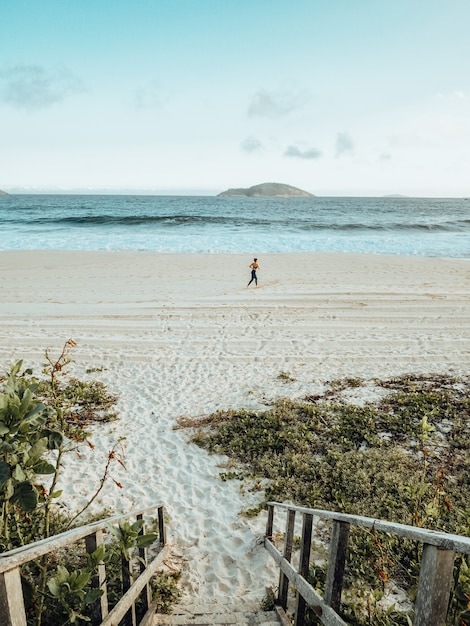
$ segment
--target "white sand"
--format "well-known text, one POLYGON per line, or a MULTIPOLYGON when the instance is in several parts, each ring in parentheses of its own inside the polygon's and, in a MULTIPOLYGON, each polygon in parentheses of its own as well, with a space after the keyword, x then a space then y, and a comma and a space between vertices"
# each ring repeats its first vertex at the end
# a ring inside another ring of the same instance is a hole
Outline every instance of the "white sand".
POLYGON ((259 289, 246 289, 251 258, 237 255, 174 255, 168 254, 44 252, 0 252, 0 361, 3 369, 21 357, 38 371, 47 347, 55 356, 69 337, 76 341, 74 372, 82 377, 87 367, 105 367, 104 371, 93 375, 119 394, 120 421, 94 430, 94 449, 83 446, 81 458, 75 457, 64 470, 62 482, 72 507, 79 507, 96 486, 109 449, 122 435, 127 471, 116 464, 111 475, 124 486, 121 491, 110 481, 99 502, 120 511, 163 501, 170 516, 170 541, 188 561, 184 579, 188 591, 206 599, 221 595, 252 594, 263 596, 265 585, 275 581, 274 567, 256 538, 263 535, 265 517, 247 521, 238 512, 254 505, 261 496, 241 489, 238 481, 222 482, 218 476, 225 458, 210 456, 187 442, 187 432, 172 430, 178 415, 197 416, 228 407, 262 407, 264 402, 280 395, 301 396, 324 389, 326 381, 344 376, 383 377, 410 372, 467 374, 470 351, 470 265, 467 261, 341 254, 273 254, 260 258, 259 289), (296 379, 288 384, 278 377, 282 371, 296 379))

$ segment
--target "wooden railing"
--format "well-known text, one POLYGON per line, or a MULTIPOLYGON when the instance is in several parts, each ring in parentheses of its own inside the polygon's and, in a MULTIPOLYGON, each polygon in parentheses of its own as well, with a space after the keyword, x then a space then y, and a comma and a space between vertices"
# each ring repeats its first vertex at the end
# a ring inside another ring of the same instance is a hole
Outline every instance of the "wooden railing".
MULTIPOLYGON (((26 626, 26 616, 21 582, 20 567, 29 562, 61 548, 67 548, 77 541, 85 539, 86 552, 91 553, 104 541, 107 527, 111 524, 116 525, 121 519, 144 519, 144 515, 157 511, 158 515, 159 538, 157 547, 158 551, 154 559, 148 564, 147 548, 139 549, 140 574, 134 581, 129 574, 131 568, 129 563, 123 564, 123 596, 109 612, 105 567, 104 563, 99 565, 98 574, 92 582, 94 587, 102 589, 103 593, 92 607, 91 625, 116 626, 124 619, 127 626, 137 626, 136 603, 140 598, 145 614, 140 622, 140 626, 150 625, 154 612, 151 606, 150 580, 166 554, 166 535, 163 505, 156 505, 143 509, 137 510, 125 515, 118 515, 68 531, 52 537, 0 554, 0 626, 26 626)), ((146 534, 143 526, 139 534, 146 534)))
POLYGON ((293 506, 271 502, 268 505, 268 516, 265 540, 265 546, 280 568, 280 575, 277 602, 282 617, 287 607, 287 597, 289 582, 296 591, 295 626, 304 626, 306 605, 312 609, 322 624, 329 626, 347 626, 346 622, 339 616, 350 525, 368 528, 375 532, 383 532, 421 542, 423 546, 417 594, 414 607, 413 626, 444 626, 446 619, 453 573, 454 557, 456 552, 470 554, 470 538, 359 516, 293 506), (313 521, 314 517, 329 519, 333 522, 327 566, 324 598, 308 583, 313 521), (283 555, 278 551, 273 542, 274 511, 276 507, 287 511, 287 515, 283 555), (293 546, 295 517, 298 512, 302 517, 302 530, 300 556, 298 571, 291 565, 293 546))

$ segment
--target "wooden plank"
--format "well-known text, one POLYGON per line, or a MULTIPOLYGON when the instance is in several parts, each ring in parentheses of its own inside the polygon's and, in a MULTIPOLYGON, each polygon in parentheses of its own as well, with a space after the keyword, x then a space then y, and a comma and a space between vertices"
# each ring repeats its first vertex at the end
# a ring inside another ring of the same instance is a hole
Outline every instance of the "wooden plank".
POLYGON ((139 624, 139 626, 154 626, 155 616, 156 613, 158 608, 158 603, 156 602, 152 602, 139 624))
MULTIPOLYGON (((299 567, 299 573, 302 578, 306 580, 308 579, 310 563, 310 558, 312 535, 313 517, 310 513, 303 514, 302 538, 299 567)), ((305 616, 306 602, 304 597, 300 593, 298 589, 297 591, 295 619, 294 626, 304 626, 305 622, 305 616)))
POLYGON ((131 586, 125 595, 118 602, 103 621, 101 626, 117 626, 129 609, 146 584, 152 577, 163 560, 168 554, 168 548, 162 548, 161 550, 154 560, 149 564, 148 568, 143 572, 131 586))
MULTIPOLYGON (((147 611, 152 601, 150 585, 148 582, 141 596, 144 611, 147 611)), ((139 548, 139 563, 140 573, 144 572, 147 566, 148 562, 147 548, 139 548)), ((145 533, 145 525, 144 523, 138 535, 143 536, 145 533)), ((143 520, 143 515, 138 515, 136 520, 143 520)))
POLYGON ((324 600, 310 584, 295 570, 291 564, 284 559, 282 555, 276 548, 271 541, 267 540, 265 544, 266 548, 275 561, 282 569, 291 583, 299 592, 313 610, 323 625, 327 626, 348 626, 324 600))
MULTIPOLYGON (((295 518, 296 512, 289 510, 287 514, 283 557, 290 563, 292 554, 295 518)), ((278 597, 279 605, 285 610, 287 606, 288 588, 289 582, 282 569, 280 572, 278 597)))
POLYGON ((470 537, 466 537, 453 534, 449 534, 422 528, 360 516, 346 514, 335 512, 288 505, 283 503, 269 502, 267 506, 272 505, 282 509, 290 509, 300 513, 308 513, 322 518, 345 522, 354 525, 372 529, 373 528, 377 531, 399 536, 436 546, 445 549, 466 554, 470 554, 470 537))
MULTIPOLYGON (((121 562, 122 590, 122 596, 125 596, 127 592, 128 592, 132 585, 131 566, 131 562, 122 557, 121 562)), ((136 621, 136 617, 135 602, 139 593, 133 599, 129 608, 125 614, 124 618, 124 622, 125 626, 137 626, 136 621)))
POLYGON ((417 595, 415 605, 413 626, 445 626, 452 579, 455 553, 451 550, 440 549, 433 545, 425 544, 423 549, 417 595))
POLYGON ((22 588, 19 568, 17 567, 9 571, 4 572, 0 574, 0 619, 1 626, 26 626, 26 616, 22 588))
POLYGON ((69 544, 84 538, 99 530, 105 530, 107 524, 115 523, 122 519, 127 519, 151 512, 158 508, 159 512, 159 518, 163 526, 163 535, 165 535, 163 512, 163 507, 160 503, 143 509, 139 509, 130 513, 117 515, 83 526, 62 533, 4 553, 0 554, 0 573, 7 571, 15 567, 36 559, 52 551, 65 547, 69 544))
POLYGON ((292 623, 290 619, 287 615, 283 607, 279 606, 280 605, 275 605, 274 609, 279 620, 282 626, 292 626, 292 623))
POLYGON ((270 505, 269 507, 268 505, 268 513, 267 520, 265 537, 272 538, 273 534, 274 512, 274 506, 270 505))
POLYGON ((343 581, 350 527, 349 523, 334 520, 332 530, 325 586, 325 592, 324 596, 325 602, 331 606, 338 613, 340 609, 343 581))
MULTIPOLYGON (((105 565, 102 561, 98 566, 98 570, 96 575, 92 577, 91 584, 93 588, 98 588, 103 590, 103 594, 96 601, 91 607, 91 620, 92 626, 97 626, 101 623, 103 619, 108 613, 108 602, 106 580, 106 572, 105 565)), ((90 554, 94 552, 103 542, 103 530, 99 530, 85 538, 86 551, 90 554)))
POLYGON ((165 546, 167 544, 166 527, 164 520, 164 508, 161 504, 158 508, 158 514, 159 534, 160 544, 161 546, 165 546))

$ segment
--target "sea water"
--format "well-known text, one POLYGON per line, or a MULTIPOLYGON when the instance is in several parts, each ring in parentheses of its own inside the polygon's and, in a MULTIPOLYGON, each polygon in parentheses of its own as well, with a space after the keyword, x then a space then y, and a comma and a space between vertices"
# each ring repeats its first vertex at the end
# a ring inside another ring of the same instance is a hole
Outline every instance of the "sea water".
POLYGON ((124 250, 172 253, 245 253, 256 255, 265 253, 319 251, 393 254, 437 257, 470 258, 470 199, 396 198, 259 198, 203 196, 73 195, 0 195, 0 250, 36 249, 75 250, 124 250))

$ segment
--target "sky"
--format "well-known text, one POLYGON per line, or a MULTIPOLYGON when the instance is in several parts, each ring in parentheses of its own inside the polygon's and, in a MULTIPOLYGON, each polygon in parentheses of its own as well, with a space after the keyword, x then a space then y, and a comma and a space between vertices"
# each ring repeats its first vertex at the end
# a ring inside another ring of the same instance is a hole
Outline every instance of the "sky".
POLYGON ((469 0, 291 0, 40 0, 0 0, 0 189, 7 191, 82 191, 214 194, 231 187, 245 187, 269 181, 297 186, 318 196, 378 196, 391 194, 446 197, 470 196, 470 4, 469 0))

